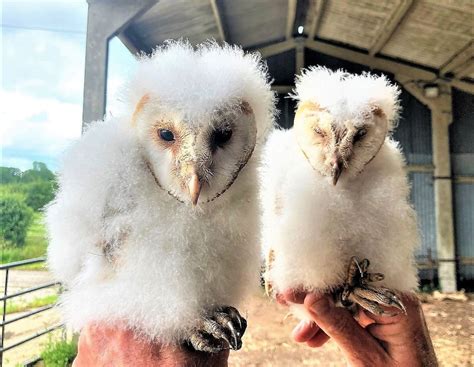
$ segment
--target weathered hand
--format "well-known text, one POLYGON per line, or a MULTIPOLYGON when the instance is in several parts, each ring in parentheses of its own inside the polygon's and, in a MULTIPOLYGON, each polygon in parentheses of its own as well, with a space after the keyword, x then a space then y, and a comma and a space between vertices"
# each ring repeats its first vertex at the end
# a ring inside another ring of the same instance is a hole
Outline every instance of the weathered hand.
POLYGON ((303 304, 312 317, 312 321, 303 321, 293 330, 293 337, 298 342, 303 342, 312 347, 320 347, 331 338, 335 341, 342 351, 346 359, 351 366, 382 366, 386 367, 399 366, 437 366, 437 361, 424 318, 420 302, 414 294, 402 294, 401 298, 406 307, 407 315, 400 313, 394 316, 377 316, 362 310, 357 317, 357 322, 347 309, 335 307, 332 296, 312 293, 307 294, 289 291, 279 296, 280 303, 290 302, 303 304))
POLYGON ((165 346, 160 344, 147 342, 138 338, 132 331, 119 327, 113 327, 101 325, 91 325, 82 330, 79 340, 78 351, 78 355, 73 365, 75 367, 103 367, 107 366, 122 367, 136 366, 147 367, 157 366, 168 367, 173 367, 182 366, 186 367, 213 366, 219 367, 228 365, 227 361, 229 354, 228 350, 218 353, 213 354, 193 351, 189 348, 184 348, 173 346, 165 346))

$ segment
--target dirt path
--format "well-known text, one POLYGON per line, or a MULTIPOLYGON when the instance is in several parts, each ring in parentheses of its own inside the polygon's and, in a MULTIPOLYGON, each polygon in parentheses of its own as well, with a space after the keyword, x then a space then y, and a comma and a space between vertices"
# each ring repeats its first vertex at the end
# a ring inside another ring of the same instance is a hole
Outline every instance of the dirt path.
MULTIPOLYGON (((229 366, 329 366, 344 366, 342 355, 334 343, 330 342, 321 348, 313 349, 293 342, 290 336, 291 331, 296 321, 290 318, 285 320, 286 309, 274 303, 259 295, 251 299, 247 310, 242 310, 250 323, 244 339, 244 348, 238 352, 232 352, 229 362, 229 366)), ((462 302, 446 300, 442 301, 428 297, 428 302, 423 304, 424 311, 439 361, 441 366, 459 366, 474 367, 474 295, 470 294, 468 301, 462 302)), ((60 321, 60 316, 58 310, 54 309, 6 327, 6 346, 60 321)), ((5 353, 6 366, 13 366, 38 354, 44 344, 48 340, 48 336, 43 336, 16 349, 5 353)), ((47 272, 35 271, 13 271, 11 279, 12 291, 51 281, 51 277, 47 272)), ((18 316, 20 314, 13 314, 8 317, 18 316)))
MULTIPOLYGON (((290 336, 291 331, 296 322, 293 318, 284 319, 287 310, 274 303, 270 303, 262 297, 257 296, 253 299, 247 312, 249 324, 244 340, 244 346, 242 350, 231 354, 229 366, 260 366, 345 366, 341 353, 334 343, 330 342, 320 348, 312 349, 293 342, 290 336)), ((474 344, 474 297, 471 296, 470 301, 464 302, 430 300, 428 304, 424 302, 423 307, 438 358, 441 366, 474 366, 473 348, 474 344)))

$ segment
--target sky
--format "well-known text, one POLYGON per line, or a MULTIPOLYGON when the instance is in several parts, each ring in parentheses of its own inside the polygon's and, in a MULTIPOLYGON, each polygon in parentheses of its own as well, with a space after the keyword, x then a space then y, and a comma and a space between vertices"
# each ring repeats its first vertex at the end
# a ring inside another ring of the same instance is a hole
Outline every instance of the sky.
MULTIPOLYGON (((56 0, 52 1, 34 0, 1 0, 1 59, 0 122, 1 166, 16 167, 23 170, 31 168, 33 160, 44 162, 53 170, 57 170, 61 154, 71 143, 80 138, 81 130, 85 49, 87 18, 87 0, 56 0)), ((107 113, 113 113, 120 110, 119 91, 128 74, 132 72, 135 64, 134 58, 118 39, 113 38, 109 45, 109 62, 107 108, 107 113)))

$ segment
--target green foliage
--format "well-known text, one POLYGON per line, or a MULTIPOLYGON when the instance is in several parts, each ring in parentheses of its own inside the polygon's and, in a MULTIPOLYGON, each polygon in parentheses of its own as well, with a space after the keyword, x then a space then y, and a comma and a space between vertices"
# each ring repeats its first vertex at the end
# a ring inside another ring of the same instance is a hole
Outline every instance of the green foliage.
POLYGON ((37 181, 29 184, 24 185, 24 191, 26 195, 25 203, 30 207, 36 211, 42 208, 51 201, 54 197, 54 181, 37 181))
POLYGON ((57 302, 58 298, 58 294, 54 294, 41 297, 35 297, 34 299, 17 301, 13 300, 8 300, 7 302, 6 313, 8 314, 25 311, 53 304, 57 302))
MULTIPOLYGON (((6 263, 39 257, 45 256, 47 245, 46 229, 43 223, 43 218, 41 213, 34 213, 33 218, 33 222, 28 229, 24 247, 9 246, 0 238, 0 263, 6 263)), ((27 265, 21 269, 34 270, 45 270, 45 263, 36 263, 38 264, 27 265)))
POLYGON ((0 234, 4 242, 7 244, 15 246, 24 246, 27 234, 27 230, 33 219, 33 212, 18 196, 8 195, 0 198, 0 234))
POLYGON ((20 169, 11 167, 0 167, 0 183, 3 184, 17 183, 21 181, 21 177, 22 173, 20 169))
POLYGON ((71 340, 70 342, 63 340, 65 341, 51 342, 51 340, 41 354, 41 358, 43 359, 45 367, 65 367, 70 366, 72 362, 77 354, 77 344, 71 340))
POLYGON ((50 171, 44 163, 40 162, 33 162, 33 168, 22 172, 19 169, 10 167, 0 167, 1 180, 0 191, 0 198, 12 194, 22 196, 28 206, 37 211, 42 208, 54 198, 54 193, 57 187, 57 184, 54 173, 50 171))
POLYGON ((21 174, 21 182, 25 183, 37 181, 53 181, 55 178, 54 173, 50 171, 47 167, 45 163, 39 162, 33 162, 33 169, 27 170, 21 174))

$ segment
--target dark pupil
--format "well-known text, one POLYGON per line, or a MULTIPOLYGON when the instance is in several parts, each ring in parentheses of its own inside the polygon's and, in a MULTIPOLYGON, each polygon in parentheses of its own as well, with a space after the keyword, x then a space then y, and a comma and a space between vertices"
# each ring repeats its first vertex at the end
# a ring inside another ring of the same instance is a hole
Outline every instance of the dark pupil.
POLYGON ((217 130, 212 134, 211 141, 211 146, 214 151, 217 147, 222 147, 231 139, 232 135, 232 130, 217 130))
POLYGON ((170 130, 164 129, 160 129, 159 132, 160 137, 164 140, 167 141, 174 141, 174 135, 170 130))
POLYGON ((359 130, 354 137, 354 142, 361 140, 366 134, 366 130, 359 130))

